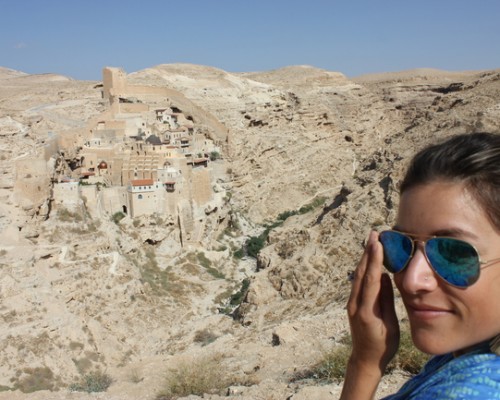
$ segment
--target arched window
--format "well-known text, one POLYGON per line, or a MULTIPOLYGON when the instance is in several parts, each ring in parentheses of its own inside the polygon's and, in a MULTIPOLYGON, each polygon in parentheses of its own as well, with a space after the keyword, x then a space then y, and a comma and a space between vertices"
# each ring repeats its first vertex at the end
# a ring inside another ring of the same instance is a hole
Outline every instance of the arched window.
POLYGON ((139 194, 138 197, 138 199, 143 199, 143 195, 141 194, 139 194))

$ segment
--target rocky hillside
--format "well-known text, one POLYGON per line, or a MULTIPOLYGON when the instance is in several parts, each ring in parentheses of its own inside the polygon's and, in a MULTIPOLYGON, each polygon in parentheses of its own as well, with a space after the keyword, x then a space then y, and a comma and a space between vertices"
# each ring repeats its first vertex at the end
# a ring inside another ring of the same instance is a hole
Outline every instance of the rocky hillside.
MULTIPOLYGON (((180 248, 172 224, 158 216, 113 222, 110 216, 96 216, 84 209, 76 213, 54 212, 42 219, 35 209, 23 207, 15 198, 16 161, 44 143, 51 132, 65 132, 85 126, 85 122, 105 109, 98 82, 81 82, 54 75, 34 76, 0 68, 0 230, 0 287, 2 327, 0 345, 0 399, 154 399, 164 386, 168 372, 210 369, 223 374, 212 379, 225 383, 224 398, 253 399, 337 399, 342 381, 327 384, 305 373, 330 349, 342 346, 349 334, 344 308, 348 292, 346 273, 354 267, 370 228, 391 225, 397 205, 397 188, 401 172, 412 153, 426 143, 455 133, 484 130, 500 133, 500 70, 458 73, 430 70, 407 71, 347 79, 343 74, 300 65, 261 73, 234 74, 208 67, 176 64, 157 66, 128 75, 129 83, 167 87, 178 91, 227 127, 231 139, 222 160, 213 163, 219 184, 229 190, 224 218, 209 220, 203 242, 180 248), (68 386, 98 369, 114 380, 107 392, 100 394, 68 393, 68 386)), ((381 385, 379 395, 391 392, 405 378, 395 369, 381 385)), ((204 396, 215 400, 223 395, 213 394, 204 396)))

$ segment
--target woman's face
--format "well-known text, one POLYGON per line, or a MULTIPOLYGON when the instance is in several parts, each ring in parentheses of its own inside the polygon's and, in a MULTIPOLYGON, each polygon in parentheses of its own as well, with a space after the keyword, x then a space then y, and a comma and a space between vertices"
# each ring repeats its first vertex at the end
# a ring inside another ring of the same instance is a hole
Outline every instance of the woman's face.
MULTIPOLYGON (((500 262, 481 269, 480 277, 476 283, 464 289, 451 286, 437 276, 430 267, 423 253, 423 244, 418 243, 414 256, 403 271, 394 275, 395 283, 399 290, 408 313, 414 343, 421 350, 430 354, 439 354, 462 351, 473 345, 489 339, 500 333, 500 262)), ((494 228, 479 204, 460 184, 443 181, 438 181, 410 188, 401 195, 396 230, 411 233, 417 239, 426 239, 430 236, 450 236, 469 242, 478 250, 481 260, 486 261, 500 257, 500 233, 494 228)))

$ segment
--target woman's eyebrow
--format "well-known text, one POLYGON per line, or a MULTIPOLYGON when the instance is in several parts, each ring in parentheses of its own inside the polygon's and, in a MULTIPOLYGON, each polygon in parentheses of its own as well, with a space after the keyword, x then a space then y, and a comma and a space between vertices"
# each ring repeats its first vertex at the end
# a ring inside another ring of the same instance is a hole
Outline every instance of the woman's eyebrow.
MULTIPOLYGON (((438 236, 453 237, 457 237, 473 239, 477 240, 478 236, 472 232, 467 230, 456 227, 453 228, 446 228, 437 230, 425 235, 426 236, 438 236)), ((401 227, 395 224, 392 229, 403 233, 407 233, 414 236, 418 236, 418 234, 401 229, 401 227)))
POLYGON ((446 236, 466 238, 473 239, 478 239, 478 236, 473 233, 473 232, 466 230, 465 230, 458 228, 450 228, 448 229, 444 229, 433 232, 433 235, 438 236, 446 236))

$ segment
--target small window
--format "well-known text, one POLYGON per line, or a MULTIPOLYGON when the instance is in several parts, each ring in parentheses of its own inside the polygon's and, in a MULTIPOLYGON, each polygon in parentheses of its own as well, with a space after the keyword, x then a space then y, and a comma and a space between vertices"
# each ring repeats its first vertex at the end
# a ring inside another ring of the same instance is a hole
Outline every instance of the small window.
POLYGON ((138 199, 143 199, 143 195, 141 194, 139 194, 138 197, 138 199))

